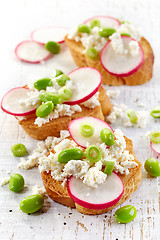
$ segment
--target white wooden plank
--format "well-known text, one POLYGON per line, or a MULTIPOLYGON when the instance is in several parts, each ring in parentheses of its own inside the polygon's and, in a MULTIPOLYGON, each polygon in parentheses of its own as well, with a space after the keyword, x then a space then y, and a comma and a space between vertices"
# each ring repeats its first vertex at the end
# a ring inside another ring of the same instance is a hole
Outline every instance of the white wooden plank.
MULTIPOLYGON (((159 15, 160 1, 142 0, 132 0, 128 1, 124 0, 89 0, 85 1, 79 0, 50 0, 46 1, 42 0, 7 0, 1 3, 0 13, 1 31, 0 48, 1 80, 0 97, 12 87, 26 84, 27 80, 45 76, 49 76, 54 68, 61 68, 64 72, 68 72, 76 67, 66 47, 63 48, 62 53, 42 65, 31 65, 19 62, 14 55, 14 48, 19 41, 29 39, 29 33, 35 28, 50 25, 56 25, 71 26, 76 25, 85 19, 95 15, 109 15, 117 17, 123 17, 128 20, 139 26, 144 34, 151 43, 155 53, 155 60, 154 75, 153 80, 142 86, 131 87, 125 86, 119 87, 121 93, 118 99, 112 102, 123 103, 138 110, 136 99, 138 99, 145 104, 145 109, 149 111, 155 106, 160 104, 160 97, 159 93, 160 87, 160 57, 159 44, 160 34, 159 30, 160 26, 160 19, 159 15)), ((0 178, 9 176, 8 171, 17 172, 21 173, 25 178, 28 187, 19 194, 15 194, 9 191, 7 185, 0 189, 0 239, 6 240, 10 239, 14 240, 31 239, 50 239, 63 240, 74 239, 119 240, 130 239, 141 240, 152 239, 156 240, 160 239, 159 224, 160 201, 158 183, 158 179, 148 177, 144 169, 142 170, 143 178, 141 186, 124 205, 128 204, 132 204, 137 208, 138 212, 136 219, 132 222, 125 225, 119 224, 115 221, 114 214, 115 210, 99 216, 85 216, 49 200, 45 200, 44 208, 39 212, 33 215, 26 215, 19 211, 19 203, 22 198, 30 194, 33 185, 37 184, 42 186, 42 180, 36 168, 28 171, 17 169, 18 160, 11 155, 10 148, 11 145, 18 142, 23 142, 31 152, 37 141, 30 138, 24 132, 13 117, 7 115, 0 111, 0 141, 1 145, 0 158, 0 178)), ((151 154, 147 140, 145 138, 145 133, 149 130, 154 130, 159 128, 159 121, 155 122, 152 118, 146 129, 136 129, 124 128, 120 126, 127 136, 133 140, 135 152, 139 160, 143 163, 151 154)))

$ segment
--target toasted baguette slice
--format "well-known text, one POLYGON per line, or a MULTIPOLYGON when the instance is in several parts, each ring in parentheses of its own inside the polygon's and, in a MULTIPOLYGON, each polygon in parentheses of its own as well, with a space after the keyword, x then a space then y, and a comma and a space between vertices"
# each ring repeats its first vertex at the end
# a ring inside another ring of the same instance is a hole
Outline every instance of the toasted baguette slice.
POLYGON ((65 41, 77 66, 82 67, 87 66, 95 68, 100 71, 100 72, 102 76, 102 82, 103 84, 117 86, 126 84, 127 85, 139 85, 145 83, 151 79, 152 77, 153 67, 154 57, 152 49, 150 45, 147 40, 143 37, 141 39, 139 43, 140 43, 144 51, 144 62, 141 68, 135 73, 127 77, 119 77, 109 74, 103 67, 99 59, 95 61, 87 57, 87 56, 84 52, 85 49, 80 41, 78 43, 74 40, 67 38, 68 34, 65 38, 65 41))
POLYGON ((94 215, 97 214, 101 214, 109 211, 118 206, 127 200, 130 196, 139 186, 141 182, 142 177, 141 170, 141 164, 136 158, 134 153, 132 141, 129 139, 125 137, 126 143, 126 149, 129 150, 130 154, 134 155, 135 159, 134 159, 138 165, 134 168, 130 169, 130 173, 127 175, 118 174, 121 178, 123 182, 124 186, 124 192, 121 199, 113 206, 109 208, 100 210, 87 209, 75 203, 70 197, 68 193, 67 186, 62 187, 62 182, 60 181, 55 180, 52 178, 50 173, 44 172, 40 175, 42 175, 43 183, 49 197, 56 202, 60 203, 64 205, 72 208, 76 208, 76 210, 84 214, 94 215))
POLYGON ((56 119, 54 119, 47 123, 42 125, 41 127, 38 127, 38 125, 35 125, 34 122, 36 118, 36 114, 32 114, 27 116, 22 120, 20 120, 17 118, 20 124, 28 135, 35 139, 42 140, 46 139, 48 136, 52 136, 59 137, 61 129, 62 130, 66 130, 68 129, 68 125, 70 121, 76 118, 87 116, 97 117, 98 118, 104 120, 104 116, 109 114, 112 108, 112 105, 106 93, 105 89, 101 86, 99 90, 99 96, 100 106, 98 106, 92 109, 81 105, 82 111, 83 112, 76 112, 70 116, 63 116, 56 119))

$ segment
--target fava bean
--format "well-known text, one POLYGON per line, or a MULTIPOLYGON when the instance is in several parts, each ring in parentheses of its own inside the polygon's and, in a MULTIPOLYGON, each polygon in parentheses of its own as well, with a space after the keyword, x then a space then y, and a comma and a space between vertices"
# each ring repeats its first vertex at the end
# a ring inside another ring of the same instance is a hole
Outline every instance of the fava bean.
POLYGON ((41 90, 46 90, 47 87, 53 86, 53 83, 51 79, 49 78, 43 78, 38 80, 34 83, 34 87, 38 90, 40 91, 41 90))
POLYGON ((151 158, 150 158, 146 160, 144 166, 145 169, 151 176, 156 177, 160 176, 160 163, 157 159, 151 158))
POLYGON ((112 35, 112 34, 116 32, 116 30, 112 28, 103 28, 103 29, 99 31, 99 35, 102 37, 108 37, 112 35))
POLYGON ((42 196, 43 195, 37 194, 33 195, 32 195, 25 198, 20 202, 20 209, 25 213, 33 213, 37 211, 41 208, 42 208, 43 204, 44 204, 44 200, 42 196))
POLYGON ((80 24, 78 27, 78 32, 85 33, 90 33, 90 27, 84 24, 80 24))
POLYGON ((45 92, 40 95, 40 99, 42 102, 46 102, 51 101, 54 103, 52 104, 61 104, 63 100, 62 99, 59 95, 51 92, 45 92))
POLYGON ((39 106, 36 111, 36 116, 42 118, 46 117, 47 116, 53 111, 54 105, 52 101, 47 101, 49 102, 46 102, 39 106))
POLYGON ((137 215, 137 211, 135 207, 131 205, 127 205, 123 207, 122 207, 117 210, 116 209, 115 216, 116 220, 121 223, 128 223, 135 219, 136 215, 137 215))
POLYGON ((70 148, 63 150, 59 153, 58 158, 58 162, 62 163, 66 163, 71 160, 79 160, 81 159, 83 155, 83 151, 81 149, 77 148, 70 148))
POLYGON ((57 69, 55 69, 55 72, 53 77, 57 77, 63 74, 63 72, 61 70, 57 69))
POLYGON ((60 52, 61 48, 59 43, 52 41, 50 41, 46 43, 45 46, 46 49, 53 54, 58 54, 60 52))
POLYGON ((24 187, 24 179, 22 175, 18 174, 12 174, 10 178, 9 187, 10 190, 14 192, 20 192, 24 187))
POLYGON ((86 52, 86 55, 93 60, 96 60, 98 56, 98 51, 94 48, 88 48, 86 52))
POLYGON ((90 22, 90 26, 91 28, 96 27, 100 27, 100 24, 101 26, 100 20, 96 19, 92 19, 90 22))
POLYGON ((56 80, 59 86, 64 86, 65 85, 67 80, 71 80, 70 79, 67 75, 63 74, 59 76, 58 76, 56 80))

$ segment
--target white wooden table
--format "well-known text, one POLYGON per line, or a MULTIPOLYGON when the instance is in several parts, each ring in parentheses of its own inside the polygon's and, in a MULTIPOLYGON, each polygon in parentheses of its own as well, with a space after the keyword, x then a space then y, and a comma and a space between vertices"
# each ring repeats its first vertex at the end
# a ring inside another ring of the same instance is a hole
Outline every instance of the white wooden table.
MULTIPOLYGON (((32 65, 20 62, 16 58, 14 54, 14 48, 18 42, 29 38, 30 31, 38 27, 53 25, 59 25, 72 27, 82 22, 83 20, 95 15, 108 15, 118 17, 123 17, 142 29, 143 34, 150 42, 154 50, 155 55, 154 76, 150 82, 141 86, 131 87, 125 86, 119 87, 121 94, 114 102, 127 104, 129 107, 140 110, 136 103, 137 98, 145 104, 145 109, 149 111, 155 106, 160 104, 160 15, 160 0, 129 0, 103 0, 99 1, 95 0, 30 0, 6 0, 1 2, 0 13, 0 28, 1 32, 0 39, 0 79, 1 77, 0 98, 8 90, 12 87, 24 85, 28 79, 37 79, 38 77, 49 76, 54 68, 59 68, 67 73, 76 67, 66 47, 64 46, 61 54, 55 57, 43 64, 32 65)), ((9 176, 8 171, 21 173, 24 177, 28 186, 25 190, 18 194, 13 193, 8 190, 8 185, 0 188, 0 239, 7 240, 51 239, 60 240, 76 239, 109 240, 127 240, 131 239, 138 240, 156 240, 160 239, 160 232, 159 228, 160 224, 159 214, 160 208, 160 195, 158 187, 158 178, 154 178, 148 177, 142 166, 142 172, 143 176, 142 183, 138 190, 122 205, 132 204, 137 208, 138 212, 136 219, 132 222, 127 224, 117 224, 114 217, 115 210, 99 216, 85 216, 75 211, 47 199, 42 210, 30 216, 19 211, 19 203, 22 198, 31 194, 32 186, 36 184, 42 187, 42 181, 37 168, 30 170, 23 170, 17 169, 18 160, 12 156, 10 149, 11 145, 20 142, 24 143, 29 150, 32 151, 37 141, 30 138, 25 133, 14 118, 0 111, 0 179, 9 176)), ((135 151, 138 158, 143 164, 146 159, 152 155, 148 142, 145 137, 146 132, 152 130, 158 130, 160 122, 150 119, 150 122, 145 129, 125 128, 115 125, 112 127, 116 128, 120 127, 128 137, 133 140, 135 151)))

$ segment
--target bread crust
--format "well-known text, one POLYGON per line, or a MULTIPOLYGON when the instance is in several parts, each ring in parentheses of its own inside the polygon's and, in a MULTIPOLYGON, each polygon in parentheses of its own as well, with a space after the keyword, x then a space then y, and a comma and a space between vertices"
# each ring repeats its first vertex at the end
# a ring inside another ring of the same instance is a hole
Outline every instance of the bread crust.
POLYGON ((141 182, 142 177, 141 170, 141 164, 137 159, 134 153, 132 141, 129 139, 125 137, 126 143, 126 148, 130 153, 134 155, 134 159, 138 165, 134 168, 130 169, 130 173, 127 175, 118 174, 121 178, 123 182, 124 186, 124 192, 120 200, 114 205, 112 207, 100 210, 88 209, 81 206, 75 203, 70 197, 68 193, 67 186, 62 186, 62 181, 58 181, 53 179, 51 176, 50 171, 49 173, 45 172, 41 173, 44 186, 46 190, 49 197, 56 202, 72 208, 76 208, 77 211, 84 214, 90 215, 101 214, 109 211, 118 206, 127 200, 130 196, 139 186, 141 182))
POLYGON ((142 47, 144 51, 144 62, 141 68, 135 73, 127 77, 118 77, 111 74, 106 71, 103 67, 100 61, 100 59, 95 61, 87 57, 87 56, 84 52, 85 49, 80 41, 78 42, 67 37, 69 35, 66 35, 65 40, 66 43, 69 48, 71 54, 77 66, 82 67, 88 66, 91 67, 95 68, 100 71, 100 72, 102 76, 102 83, 108 85, 117 86, 124 85, 124 84, 132 86, 133 85, 140 85, 145 83, 151 79, 153 70, 154 56, 153 51, 148 41, 143 37, 141 38, 140 42, 139 42, 142 47))
POLYGON ((35 139, 42 140, 46 139, 48 136, 52 136, 59 137, 61 129, 62 130, 68 130, 68 125, 70 121, 76 118, 88 116, 96 117, 100 119, 104 120, 104 116, 109 114, 112 108, 112 105, 106 93, 105 89, 101 86, 99 90, 99 96, 100 106, 98 106, 92 109, 86 107, 82 105, 81 104, 82 112, 76 112, 70 116, 63 116, 56 119, 54 119, 45 124, 43 124, 40 128, 39 126, 34 124, 35 118, 36 120, 36 115, 34 114, 29 115, 25 116, 25 119, 21 120, 18 119, 19 123, 28 135, 35 139))

